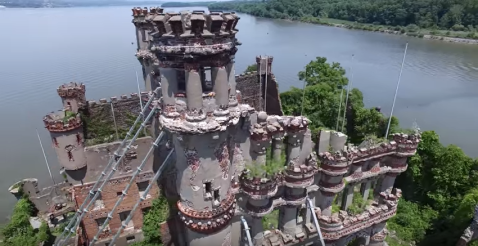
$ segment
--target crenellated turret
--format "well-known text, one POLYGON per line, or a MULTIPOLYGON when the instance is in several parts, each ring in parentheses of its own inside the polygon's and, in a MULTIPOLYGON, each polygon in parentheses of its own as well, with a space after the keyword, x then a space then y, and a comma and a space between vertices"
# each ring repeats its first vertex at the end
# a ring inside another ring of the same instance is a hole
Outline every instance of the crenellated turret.
POLYGON ((87 163, 83 145, 84 139, 82 123, 79 114, 68 110, 63 110, 55 113, 51 113, 44 117, 43 122, 44 120, 45 127, 50 133, 53 148, 55 149, 60 164, 67 170, 77 170, 85 167, 87 163))
POLYGON ((70 111, 74 112, 78 112, 79 108, 80 108, 85 105, 86 101, 85 92, 85 85, 81 83, 71 82, 70 83, 61 85, 57 90, 58 95, 61 97, 63 105, 64 108, 68 108, 70 111))

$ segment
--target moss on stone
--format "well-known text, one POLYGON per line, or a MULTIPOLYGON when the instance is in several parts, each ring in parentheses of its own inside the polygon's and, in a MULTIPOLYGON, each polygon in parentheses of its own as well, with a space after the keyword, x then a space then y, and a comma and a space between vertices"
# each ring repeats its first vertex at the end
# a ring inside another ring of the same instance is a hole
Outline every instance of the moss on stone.
POLYGON ((276 229, 278 228, 279 220, 279 210, 275 210, 273 211, 262 218, 262 224, 264 229, 266 230, 271 229, 272 226, 275 230, 276 229))

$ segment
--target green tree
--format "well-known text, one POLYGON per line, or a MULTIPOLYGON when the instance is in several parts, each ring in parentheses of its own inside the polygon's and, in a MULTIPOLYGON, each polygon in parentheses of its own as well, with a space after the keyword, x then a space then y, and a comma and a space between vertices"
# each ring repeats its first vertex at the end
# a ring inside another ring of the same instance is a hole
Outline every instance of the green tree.
MULTIPOLYGON (((382 138, 385 134, 386 126, 388 122, 388 118, 376 110, 364 108, 363 95, 361 91, 355 88, 350 90, 349 99, 345 108, 345 105, 348 81, 345 69, 342 68, 339 63, 328 63, 326 58, 318 57, 316 59, 307 64, 304 71, 299 72, 298 76, 300 80, 305 81, 306 85, 305 90, 294 87, 280 95, 283 112, 288 115, 300 115, 301 113, 306 116, 311 120, 310 127, 314 132, 321 128, 336 129, 338 119, 339 131, 343 123, 347 128, 343 130, 349 135, 351 143, 360 143, 366 136, 372 134, 382 138), (344 110, 348 109, 344 120, 344 110)), ((391 126, 391 133, 398 129, 398 119, 393 118, 391 126)))
POLYGON ((251 72, 255 72, 259 69, 257 69, 257 64, 251 64, 253 65, 249 65, 244 72, 244 73, 251 72))

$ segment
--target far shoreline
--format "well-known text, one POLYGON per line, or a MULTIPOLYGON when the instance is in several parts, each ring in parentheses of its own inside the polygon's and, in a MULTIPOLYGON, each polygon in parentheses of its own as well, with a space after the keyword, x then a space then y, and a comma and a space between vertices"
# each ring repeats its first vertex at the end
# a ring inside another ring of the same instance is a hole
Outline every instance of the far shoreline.
MULTIPOLYGON (((330 19, 340 23, 335 23, 328 21, 324 21, 321 19, 315 18, 312 20, 303 20, 281 19, 258 16, 252 15, 253 14, 238 11, 234 11, 238 13, 247 14, 256 17, 268 19, 272 19, 283 20, 291 22, 296 22, 312 24, 317 25, 334 27, 347 29, 360 30, 374 32, 378 32, 396 35, 401 35, 419 38, 424 39, 434 40, 452 43, 457 43, 474 45, 478 45, 478 39, 465 38, 457 37, 452 37, 440 35, 424 34, 419 32, 406 32, 390 29, 391 28, 379 25, 362 23, 344 24, 350 21, 346 21, 335 19, 330 19)), ((231 10, 219 10, 213 9, 212 11, 233 11, 231 10)), ((187 6, 190 7, 206 7, 204 6, 187 6)), ((210 10, 208 6, 208 10, 211 11, 211 8, 210 10)), ((394 28, 400 28, 399 26, 394 28)), ((444 30, 438 30, 441 31, 446 31, 444 30)))

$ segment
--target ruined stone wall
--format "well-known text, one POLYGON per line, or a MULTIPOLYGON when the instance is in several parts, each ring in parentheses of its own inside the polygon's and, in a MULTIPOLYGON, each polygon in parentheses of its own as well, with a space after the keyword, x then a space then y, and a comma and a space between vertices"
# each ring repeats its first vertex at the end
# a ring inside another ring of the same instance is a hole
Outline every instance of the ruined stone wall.
MULTIPOLYGON (((91 240, 95 235, 118 199, 122 191, 127 185, 131 178, 131 175, 119 178, 113 179, 107 182, 100 197, 86 215, 82 222, 82 228, 86 236, 85 242, 91 240)), ((100 234, 98 244, 94 245, 104 245, 104 240, 110 239, 118 230, 121 226, 121 218, 120 213, 124 213, 124 218, 126 218, 133 207, 140 197, 140 190, 144 189, 148 182, 153 176, 154 172, 149 172, 138 175, 135 181, 137 185, 132 185, 124 199, 118 208, 114 211, 113 216, 109 223, 109 228, 100 234)), ((152 201, 158 197, 159 189, 157 185, 154 185, 148 194, 147 199, 142 202, 139 207, 134 213, 130 228, 128 227, 122 232, 123 238, 117 241, 115 245, 126 245, 126 236, 136 236, 135 241, 140 241, 139 233, 143 225, 143 215, 144 211, 152 206, 152 201)), ((74 198, 78 206, 87 198, 89 190, 93 187, 93 183, 89 184, 74 186, 74 198)))
MULTIPOLYGON (((101 143, 110 142, 116 140, 115 121, 120 137, 128 131, 141 111, 139 96, 137 93, 132 93, 129 98, 126 94, 119 97, 111 97, 110 100, 105 99, 101 99, 98 101, 88 101, 87 107, 83 111, 83 115, 86 144, 88 146, 101 143), (113 104, 113 113, 112 110, 112 106, 113 104)), ((145 105, 149 98, 148 92, 142 92, 141 94, 143 106, 145 105)), ((150 112, 149 109, 146 114, 150 112)))
MULTIPOLYGON (((240 99, 242 104, 248 104, 252 107, 257 111, 262 111, 264 106, 264 93, 266 90, 264 90, 265 86, 265 75, 263 75, 263 79, 260 81, 259 77, 257 72, 247 72, 249 73, 238 75, 236 77, 236 82, 237 84, 236 89, 240 91, 240 99)), ((281 107, 280 99, 279 95, 278 84, 274 75, 268 75, 267 89, 267 113, 270 115, 283 115, 281 107)))
POLYGON ((262 111, 262 103, 261 86, 256 72, 249 72, 247 73, 236 76, 236 82, 237 84, 236 89, 240 91, 241 93, 240 103, 248 104, 252 107, 257 111, 262 111))
POLYGON ((9 188, 9 190, 17 199, 21 199, 23 194, 27 194, 29 199, 34 205, 41 213, 56 213, 62 211, 56 211, 53 209, 56 203, 56 202, 65 203, 73 209, 73 204, 70 198, 68 189, 71 185, 65 182, 59 183, 54 186, 47 187, 40 190, 38 186, 38 180, 32 178, 30 179, 25 179, 16 183, 9 188))
POLYGON ((268 76, 267 92, 267 96, 266 113, 270 115, 277 115, 281 116, 283 115, 281 103, 280 98, 278 82, 273 74, 268 76))
MULTIPOLYGON (((117 142, 109 143, 92 146, 85 148, 85 153, 87 160, 87 168, 84 170, 77 170, 83 172, 77 172, 74 174, 68 173, 72 179, 71 182, 75 184, 79 184, 81 179, 85 183, 94 182, 97 180, 113 155, 114 151, 116 151, 121 142, 117 142)), ((119 164, 117 170, 112 178, 127 175, 131 175, 141 163, 152 145, 153 141, 152 137, 144 137, 136 140, 124 157, 122 163, 119 164)), ((143 172, 151 171, 153 164, 153 157, 149 157, 143 168, 143 172)))

